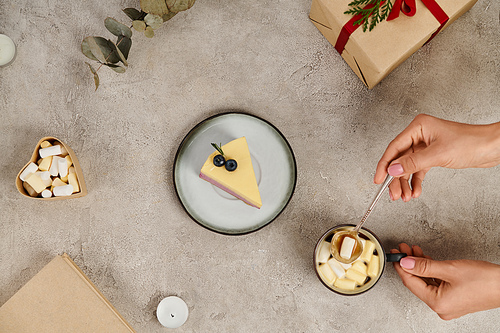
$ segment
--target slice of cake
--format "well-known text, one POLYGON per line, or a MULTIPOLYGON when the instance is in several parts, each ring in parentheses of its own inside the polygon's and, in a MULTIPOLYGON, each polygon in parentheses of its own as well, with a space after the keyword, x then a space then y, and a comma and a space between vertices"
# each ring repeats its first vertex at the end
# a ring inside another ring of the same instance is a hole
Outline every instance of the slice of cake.
POLYGON ((262 203, 247 143, 245 136, 225 144, 221 148, 215 144, 212 144, 217 150, 209 156, 201 169, 199 177, 218 187, 249 205, 258 208, 262 207, 262 203))

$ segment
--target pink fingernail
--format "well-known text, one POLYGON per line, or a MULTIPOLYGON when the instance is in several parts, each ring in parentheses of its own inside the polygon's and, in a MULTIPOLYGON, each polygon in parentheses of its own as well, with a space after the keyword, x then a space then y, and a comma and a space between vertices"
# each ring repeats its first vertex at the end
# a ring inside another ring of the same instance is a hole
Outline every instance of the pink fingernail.
POLYGON ((388 169, 388 171, 389 175, 394 176, 398 176, 404 173, 404 171, 402 165, 398 163, 398 164, 391 165, 388 169))
POLYGON ((400 264, 403 268, 408 269, 413 269, 415 266, 415 259, 411 258, 409 258, 405 257, 400 260, 400 264))

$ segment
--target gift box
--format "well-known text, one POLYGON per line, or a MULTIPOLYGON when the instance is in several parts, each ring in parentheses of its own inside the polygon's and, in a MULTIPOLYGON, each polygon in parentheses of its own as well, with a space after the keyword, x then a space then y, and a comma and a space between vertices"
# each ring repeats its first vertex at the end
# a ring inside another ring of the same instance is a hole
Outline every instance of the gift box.
POLYGON ((83 272, 71 259, 67 254, 56 257, 51 261, 7 301, 0 308, 0 333, 37 333, 78 332, 129 333, 135 333, 135 331, 101 292, 83 272))
POLYGON ((310 13, 310 19, 320 31, 337 50, 352 69, 370 90, 394 69, 442 30, 467 11, 475 4, 477 0, 418 0, 408 1, 393 0, 393 9, 389 17, 392 19, 380 22, 370 31, 363 32, 362 26, 354 25, 355 20, 352 15, 344 14, 349 8, 350 0, 313 0, 310 13))

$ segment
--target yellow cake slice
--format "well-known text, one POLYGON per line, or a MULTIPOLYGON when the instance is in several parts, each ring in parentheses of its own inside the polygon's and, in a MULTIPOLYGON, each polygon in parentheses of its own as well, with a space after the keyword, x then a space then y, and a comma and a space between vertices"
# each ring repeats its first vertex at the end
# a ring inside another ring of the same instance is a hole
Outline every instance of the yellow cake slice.
POLYGON ((214 157, 220 154, 217 150, 209 156, 201 169, 199 177, 218 187, 253 207, 260 208, 262 203, 249 151, 247 142, 245 137, 241 137, 226 144, 221 147, 226 160, 232 159, 237 162, 237 168, 233 171, 229 171, 224 167, 215 166, 213 162, 214 157))

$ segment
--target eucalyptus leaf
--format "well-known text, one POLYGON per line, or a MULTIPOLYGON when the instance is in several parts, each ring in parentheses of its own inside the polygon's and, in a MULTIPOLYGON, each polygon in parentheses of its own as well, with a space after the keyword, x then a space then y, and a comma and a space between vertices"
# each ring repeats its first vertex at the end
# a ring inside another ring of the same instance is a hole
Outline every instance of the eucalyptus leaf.
POLYGON ((105 63, 116 63, 120 60, 118 56, 114 51, 114 47, 111 45, 109 45, 108 40, 102 37, 93 37, 93 40, 98 47, 100 51, 100 52, 104 57, 103 61, 93 52, 94 56, 96 56, 100 62, 105 63))
POLYGON ((87 37, 85 39, 91 52, 98 61, 102 62, 106 62, 106 57, 99 44, 98 43, 99 38, 103 38, 101 37, 87 37))
POLYGON ((82 53, 87 57, 92 60, 98 61, 98 59, 93 55, 89 45, 88 43, 88 39, 86 39, 91 37, 87 37, 82 41, 81 46, 82 53))
POLYGON ((122 11, 132 20, 142 20, 146 13, 138 11, 137 9, 133 8, 126 8, 122 11))
POLYGON ((144 21, 138 20, 136 20, 132 22, 132 24, 134 29, 140 32, 143 32, 146 28, 146 23, 144 21))
POLYGON ((109 31, 116 36, 122 36, 122 35, 127 37, 130 38, 132 37, 132 33, 131 29, 127 26, 117 21, 114 18, 108 17, 105 20, 105 26, 108 30, 109 31))
POLYGON ((123 36, 119 36, 116 44, 126 59, 128 59, 129 51, 131 47, 132 43, 132 41, 130 38, 123 36))
POLYGON ((99 77, 96 70, 87 62, 85 62, 89 67, 91 72, 92 72, 94 78, 95 88, 96 91, 99 86, 99 77))
POLYGON ((165 14, 162 16, 163 22, 165 22, 169 20, 177 14, 177 12, 172 12, 172 11, 167 14, 165 14))
POLYGON ((105 65, 112 69, 113 70, 118 73, 125 73, 126 69, 125 68, 118 65, 110 64, 103 64, 105 65))
POLYGON ((169 11, 165 2, 165 0, 140 0, 140 4, 141 10, 147 13, 153 14, 161 16, 168 13, 169 11))
POLYGON ((167 8, 168 6, 169 11, 177 12, 184 11, 190 8, 194 5, 195 1, 196 0, 166 0, 167 8))
POLYGON ((144 34, 147 38, 153 38, 154 36, 154 30, 149 26, 148 26, 145 31, 144 34))
POLYGON ((157 29, 162 26, 163 21, 162 17, 157 15, 151 14, 147 14, 144 19, 144 22, 153 29, 157 29))
POLYGON ((107 40, 103 38, 101 50, 105 50, 106 54, 106 61, 103 63, 110 63, 115 64, 119 62, 120 60, 119 56, 115 50, 114 49, 113 43, 111 43, 107 40))
POLYGON ((115 43, 110 40, 108 40, 108 45, 112 48, 113 48, 114 53, 118 56, 121 62, 126 66, 128 66, 128 65, 127 61, 125 57, 121 51, 117 46, 115 43))

